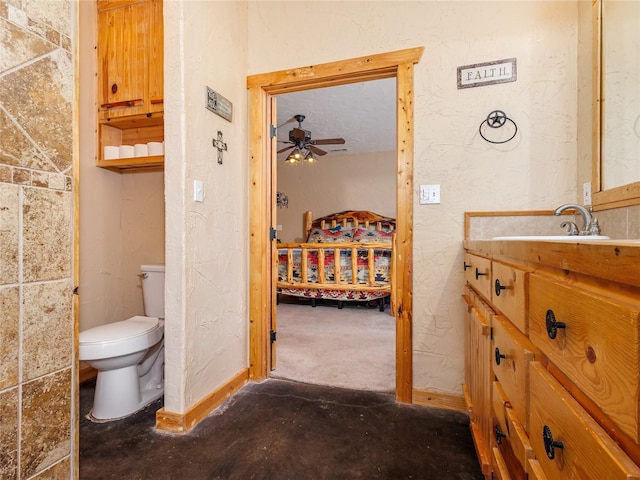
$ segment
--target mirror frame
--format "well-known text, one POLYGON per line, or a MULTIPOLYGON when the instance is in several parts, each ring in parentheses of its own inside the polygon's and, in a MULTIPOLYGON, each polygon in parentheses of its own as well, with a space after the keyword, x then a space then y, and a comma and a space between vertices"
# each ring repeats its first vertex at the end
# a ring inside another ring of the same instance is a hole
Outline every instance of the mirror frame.
POLYGON ((592 9, 593 31, 593 67, 592 77, 593 81, 592 128, 592 203, 594 210, 602 210, 640 204, 640 181, 605 190, 602 189, 601 159, 602 155, 602 112, 604 95, 603 90, 602 33, 602 13, 603 9, 602 0, 593 0, 592 9))

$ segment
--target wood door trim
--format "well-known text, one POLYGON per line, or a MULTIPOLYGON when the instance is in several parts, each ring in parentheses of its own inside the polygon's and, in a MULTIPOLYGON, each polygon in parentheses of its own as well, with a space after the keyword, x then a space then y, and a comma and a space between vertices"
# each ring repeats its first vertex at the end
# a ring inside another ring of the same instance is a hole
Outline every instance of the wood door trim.
POLYGON ((409 49, 318 65, 303 67, 247 77, 249 101, 249 160, 250 164, 249 233, 250 250, 249 267, 249 378, 258 382, 269 377, 270 354, 269 341, 270 316, 272 311, 271 248, 269 237, 272 197, 269 131, 268 126, 269 99, 272 95, 384 78, 397 78, 397 148, 396 160, 397 182, 396 192, 397 246, 394 262, 398 273, 394 283, 396 306, 395 316, 396 320, 396 399, 401 402, 412 403, 412 288, 413 212, 413 88, 414 64, 420 61, 424 47, 409 49))

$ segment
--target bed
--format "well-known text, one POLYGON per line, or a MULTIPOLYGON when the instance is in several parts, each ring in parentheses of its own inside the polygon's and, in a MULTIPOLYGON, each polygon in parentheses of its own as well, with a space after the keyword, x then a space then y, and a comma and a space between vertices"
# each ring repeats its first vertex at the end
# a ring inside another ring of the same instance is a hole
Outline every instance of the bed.
POLYGON ((278 269, 277 292, 279 301, 281 295, 310 299, 313 307, 319 298, 338 301, 338 308, 343 308, 343 302, 376 302, 380 311, 384 311, 386 303, 390 303, 390 312, 393 311, 394 300, 392 287, 395 271, 393 263, 395 242, 395 219, 379 215, 369 211, 343 211, 312 220, 312 212, 305 212, 303 220, 305 243, 278 243, 278 269))

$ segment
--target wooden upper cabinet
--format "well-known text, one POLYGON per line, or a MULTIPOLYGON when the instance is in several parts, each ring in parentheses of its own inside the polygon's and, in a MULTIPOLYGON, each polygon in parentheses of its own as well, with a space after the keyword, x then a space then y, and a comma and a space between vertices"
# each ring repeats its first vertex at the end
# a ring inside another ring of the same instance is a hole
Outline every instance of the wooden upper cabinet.
POLYGON ((97 0, 98 10, 98 43, 97 47, 98 59, 98 95, 100 118, 104 119, 158 112, 163 112, 163 45, 162 0, 142 0, 134 1, 112 0, 97 0))

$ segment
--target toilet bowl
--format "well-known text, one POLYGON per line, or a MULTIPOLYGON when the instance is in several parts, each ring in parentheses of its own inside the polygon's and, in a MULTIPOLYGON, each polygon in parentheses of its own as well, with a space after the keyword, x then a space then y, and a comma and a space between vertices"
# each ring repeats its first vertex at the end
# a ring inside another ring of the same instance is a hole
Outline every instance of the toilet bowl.
POLYGON ((154 265, 141 265, 145 313, 156 316, 135 316, 125 320, 102 325, 80 332, 79 339, 79 359, 98 370, 93 406, 90 415, 93 420, 104 421, 119 419, 135 413, 163 395, 164 379, 164 266, 154 265))

